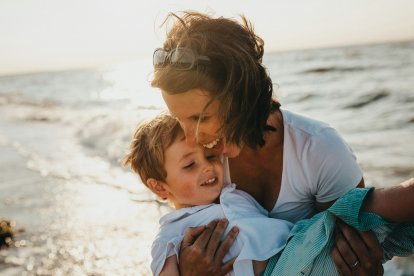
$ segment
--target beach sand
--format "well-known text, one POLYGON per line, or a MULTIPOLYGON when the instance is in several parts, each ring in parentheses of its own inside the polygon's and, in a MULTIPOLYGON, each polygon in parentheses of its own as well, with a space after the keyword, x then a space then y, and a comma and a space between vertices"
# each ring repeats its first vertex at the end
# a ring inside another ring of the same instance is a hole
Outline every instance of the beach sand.
POLYGON ((150 198, 139 197, 137 192, 118 186, 111 170, 105 170, 101 160, 85 155, 79 156, 81 151, 76 151, 77 145, 62 125, 51 122, 29 122, 3 116, 0 125, 0 218, 6 218, 15 222, 17 231, 14 244, 9 249, 0 251, 0 275, 149 275, 150 249, 151 243, 158 227, 158 219, 162 213, 162 208, 150 198), (70 162, 80 162, 78 170, 83 167, 84 173, 77 172, 68 170, 71 166, 67 164, 65 169, 57 165, 70 162), (36 154, 46 146, 49 148, 48 163, 45 158, 36 154), (103 181, 106 173, 113 182, 103 181), (97 164, 94 170, 84 168, 97 164), (22 131, 30 126, 30 131, 22 131))
POLYGON ((1 215, 15 221, 18 233, 15 238, 15 246, 0 252, 0 275, 7 275, 149 275, 150 245, 157 228, 157 218, 160 213, 155 204, 133 202, 127 192, 108 186, 91 183, 84 183, 75 180, 55 179, 51 177, 44 177, 26 168, 24 159, 16 154, 12 147, 0 146, 0 155, 8 157, 6 166, 2 162, 0 171, 2 184, 1 189, 3 203, 1 215))

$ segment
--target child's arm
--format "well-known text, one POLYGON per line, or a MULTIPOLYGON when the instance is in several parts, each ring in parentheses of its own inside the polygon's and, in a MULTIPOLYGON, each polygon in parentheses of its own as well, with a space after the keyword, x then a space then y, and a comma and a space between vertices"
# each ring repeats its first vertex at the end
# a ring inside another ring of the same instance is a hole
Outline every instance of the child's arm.
POLYGON ((176 255, 169 256, 166 260, 163 268, 159 275, 160 276, 179 276, 179 271, 178 266, 177 259, 176 255))
POLYGON ((376 213, 386 220, 397 223, 402 222, 414 221, 414 177, 396 186, 376 189, 368 194, 361 208, 361 211, 376 213))
POLYGON ((256 276, 260 276, 265 271, 268 260, 263 261, 259 261, 253 260, 253 265, 254 275, 256 276))

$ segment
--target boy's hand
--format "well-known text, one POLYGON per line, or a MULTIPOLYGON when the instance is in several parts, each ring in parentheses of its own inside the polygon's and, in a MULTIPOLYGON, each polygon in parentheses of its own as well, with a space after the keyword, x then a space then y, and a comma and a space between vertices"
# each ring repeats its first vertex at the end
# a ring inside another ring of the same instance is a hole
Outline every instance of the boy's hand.
POLYGON ((227 220, 222 220, 218 221, 213 221, 208 224, 207 227, 188 228, 181 244, 179 260, 179 268, 181 276, 196 275, 205 275, 209 276, 214 275, 224 275, 231 271, 235 258, 234 258, 223 265, 223 259, 229 250, 235 239, 239 231, 232 229, 222 242, 220 240, 228 224, 227 220))

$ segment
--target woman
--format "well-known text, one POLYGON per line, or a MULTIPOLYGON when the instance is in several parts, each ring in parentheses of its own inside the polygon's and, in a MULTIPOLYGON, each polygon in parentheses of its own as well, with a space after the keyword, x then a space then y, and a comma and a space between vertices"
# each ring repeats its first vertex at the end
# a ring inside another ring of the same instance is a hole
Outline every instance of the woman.
MULTIPOLYGON (((228 177, 241 189, 253 196, 269 212, 269 216, 292 221, 310 217, 316 212, 327 208, 339 197, 354 187, 364 187, 362 173, 350 149, 334 129, 323 123, 281 109, 280 104, 273 96, 272 82, 262 63, 263 51, 263 40, 255 34, 251 25, 243 16, 241 24, 231 19, 217 18, 194 12, 185 12, 181 17, 175 14, 169 16, 177 20, 168 33, 163 48, 154 51, 154 78, 151 85, 159 88, 171 114, 176 117, 184 131, 188 145, 198 143, 209 149, 221 153, 226 157, 228 177)), ((222 260, 237 233, 236 228, 220 243, 220 238, 226 226, 224 222, 212 222, 207 229, 197 228, 188 230, 182 244, 180 255, 180 275, 221 275, 230 270, 232 263, 222 264, 222 260)), ((383 273, 380 261, 382 254, 379 244, 372 234, 357 232, 343 224, 339 224, 336 244, 332 251, 332 256, 339 272, 344 275, 374 275, 383 273)))

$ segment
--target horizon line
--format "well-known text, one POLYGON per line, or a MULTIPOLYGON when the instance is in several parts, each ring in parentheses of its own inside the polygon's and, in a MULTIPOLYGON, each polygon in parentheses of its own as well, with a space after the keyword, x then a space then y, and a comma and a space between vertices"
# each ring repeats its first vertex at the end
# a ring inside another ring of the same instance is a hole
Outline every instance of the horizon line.
MULTIPOLYGON (((42 74, 49 73, 57 73, 62 72, 98 70, 104 70, 104 68, 112 67, 123 63, 138 61, 144 58, 132 58, 127 60, 121 60, 114 62, 105 62, 103 61, 101 65, 82 65, 78 66, 58 67, 49 69, 29 70, 31 69, 23 70, 19 70, 7 72, 7 70, 3 71, 5 72, 0 71, 0 77, 8 77, 30 75, 42 74)), ((407 43, 414 42, 414 37, 411 38, 379 41, 367 42, 358 42, 346 44, 334 45, 311 46, 302 48, 284 49, 277 49, 268 51, 264 53, 264 56, 271 54, 278 53, 284 53, 306 51, 330 49, 335 49, 352 47, 367 46, 372 46, 384 44, 407 43)))

